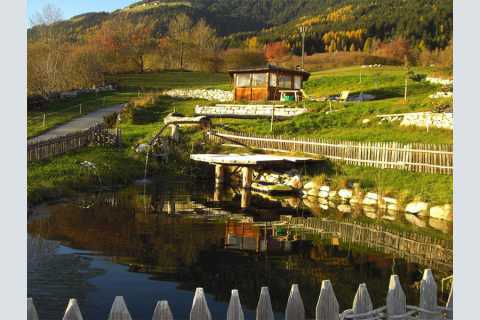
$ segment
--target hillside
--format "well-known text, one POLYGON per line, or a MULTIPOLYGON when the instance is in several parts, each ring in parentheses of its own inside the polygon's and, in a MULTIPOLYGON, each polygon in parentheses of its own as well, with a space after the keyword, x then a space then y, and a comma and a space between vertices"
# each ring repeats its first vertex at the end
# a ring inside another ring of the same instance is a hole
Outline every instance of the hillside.
MULTIPOLYGON (((153 1, 149 0, 138 2, 110 13, 86 13, 56 24, 69 33, 69 39, 80 40, 89 32, 97 28, 103 22, 125 16, 135 22, 148 17, 155 21, 155 27, 158 38, 164 34, 171 17, 184 12, 195 20, 203 18, 216 29, 218 34, 226 39, 225 44, 231 47, 237 47, 247 38, 257 36, 261 43, 286 39, 294 50, 298 50, 298 26, 305 25, 311 27, 307 39, 307 52, 317 52, 350 49, 353 43, 355 48, 363 47, 367 39, 388 40, 400 35, 417 45, 421 45, 430 49, 446 47, 451 39, 453 30, 453 19, 452 15, 453 5, 451 0, 427 0, 423 1, 409 0, 286 0, 194 0, 186 1, 164 0, 153 1), (333 39, 338 42, 334 48, 330 47, 333 39)), ((36 28, 29 29, 29 37, 35 37, 36 28)))

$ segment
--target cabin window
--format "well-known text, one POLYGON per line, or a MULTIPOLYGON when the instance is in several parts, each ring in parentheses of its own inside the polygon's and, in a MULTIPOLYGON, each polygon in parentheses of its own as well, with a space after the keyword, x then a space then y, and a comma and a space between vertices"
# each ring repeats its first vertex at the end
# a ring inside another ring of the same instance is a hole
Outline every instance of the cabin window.
POLYGON ((246 73, 244 74, 237 74, 236 77, 236 87, 250 87, 250 74, 246 73))
POLYGON ((291 80, 292 82, 291 76, 287 75, 279 75, 278 78, 278 87, 283 88, 291 88, 291 80))
POLYGON ((270 73, 270 81, 269 86, 272 87, 277 87, 277 74, 275 73, 270 73))
POLYGON ((302 81, 302 77, 297 75, 295 76, 294 77, 294 89, 298 90, 301 89, 302 81))
POLYGON ((267 82, 267 73, 253 73, 252 76, 252 87, 262 87, 266 86, 267 82))

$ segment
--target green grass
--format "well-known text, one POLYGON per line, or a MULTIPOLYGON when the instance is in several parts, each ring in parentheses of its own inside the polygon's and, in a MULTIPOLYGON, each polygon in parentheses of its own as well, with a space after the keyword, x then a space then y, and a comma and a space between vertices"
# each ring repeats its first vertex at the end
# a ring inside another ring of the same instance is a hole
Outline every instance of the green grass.
POLYGON ((113 81, 119 84, 121 86, 133 89, 154 90, 160 90, 176 88, 194 88, 215 89, 232 90, 231 80, 228 74, 222 73, 218 73, 171 71, 164 71, 157 73, 131 74, 125 74, 115 75, 107 77, 108 81, 113 81))
POLYGON ((41 112, 27 112, 27 134, 28 138, 34 137, 54 127, 69 121, 80 116, 80 103, 82 106, 82 115, 106 107, 127 102, 136 95, 136 93, 130 92, 106 92, 97 94, 92 93, 81 95, 75 98, 56 101, 47 105, 45 109, 41 112), (43 114, 46 113, 45 126, 43 124, 43 114))

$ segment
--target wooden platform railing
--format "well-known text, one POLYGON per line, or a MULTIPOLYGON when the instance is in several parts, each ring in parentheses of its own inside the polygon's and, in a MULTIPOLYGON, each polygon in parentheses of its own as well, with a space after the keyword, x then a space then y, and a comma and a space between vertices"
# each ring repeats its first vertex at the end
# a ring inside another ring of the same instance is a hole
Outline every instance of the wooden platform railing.
POLYGON ((323 239, 329 239, 334 235, 346 243, 357 244, 387 254, 439 270, 443 270, 450 273, 452 268, 453 258, 452 241, 444 239, 436 239, 429 236, 405 232, 397 232, 378 226, 372 226, 349 222, 333 220, 322 219, 314 217, 305 218, 299 217, 292 217, 291 219, 283 220, 288 222, 287 227, 300 230, 304 232, 313 234, 323 239))
MULTIPOLYGON (((331 320, 354 319, 360 320, 405 319, 434 319, 438 320, 453 319, 453 286, 445 307, 437 305, 437 284, 430 269, 426 269, 421 280, 419 306, 406 305, 406 297, 397 275, 391 275, 386 297, 386 305, 375 308, 369 294, 366 284, 360 284, 353 301, 351 308, 341 312, 330 280, 323 280, 315 310, 315 320, 331 320)), ((285 320, 306 320, 305 308, 298 285, 293 283, 285 310, 285 320)), ((203 288, 197 288, 194 295, 189 320, 211 320, 212 316, 208 306, 203 288)), ((275 320, 268 287, 262 287, 256 310, 256 320, 275 320)), ((244 320, 244 315, 238 290, 232 290, 225 320, 244 320)), ((123 297, 117 296, 114 301, 107 319, 112 320, 132 320, 125 301, 123 297)), ((151 320, 173 320, 174 316, 167 301, 158 301, 151 320)), ((84 320, 76 299, 70 299, 64 315, 63 320, 84 320)), ((28 297, 27 304, 27 320, 40 320, 32 299, 28 297)))
MULTIPOLYGON (((27 146, 27 156, 28 162, 48 159, 54 156, 60 155, 68 152, 74 150, 88 146, 90 143, 94 142, 96 138, 99 134, 103 134, 109 132, 109 131, 103 123, 100 123, 90 129, 73 133, 43 141, 29 143, 27 146)), ((120 138, 119 131, 115 131, 113 134, 118 143, 120 138)))
POLYGON ((323 156, 334 161, 342 161, 348 164, 366 166, 407 170, 417 172, 448 174, 453 174, 453 146, 446 144, 425 144, 415 143, 405 144, 394 142, 368 142, 346 141, 335 141, 323 139, 305 138, 287 138, 276 136, 264 136, 239 132, 221 132, 212 130, 207 133, 207 137, 213 142, 220 143, 224 140, 255 148, 274 151, 299 152, 323 156))

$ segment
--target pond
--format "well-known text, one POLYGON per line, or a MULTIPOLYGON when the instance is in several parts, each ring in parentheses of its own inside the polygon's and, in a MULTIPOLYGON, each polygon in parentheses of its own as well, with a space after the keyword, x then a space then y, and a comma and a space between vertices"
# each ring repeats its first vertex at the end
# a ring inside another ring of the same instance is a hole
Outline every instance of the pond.
MULTIPOLYGON (((410 258, 408 254, 387 253, 368 244, 352 243, 334 235, 328 237, 271 227, 284 216, 300 217, 319 216, 340 223, 355 220, 374 227, 380 223, 379 218, 368 214, 344 214, 332 209, 314 213, 300 198, 275 198, 252 194, 249 209, 240 209, 241 191, 230 189, 221 191, 221 196, 209 184, 159 181, 144 185, 134 185, 121 190, 81 195, 75 199, 39 207, 29 218, 28 231, 28 296, 33 298, 41 319, 61 319, 69 298, 76 297, 86 320, 106 319, 115 296, 123 296, 134 319, 151 319, 157 300, 168 300, 176 319, 188 319, 195 287, 204 287, 213 319, 225 319, 231 289, 238 289, 246 317, 253 320, 261 286, 268 286, 277 319, 282 319, 291 284, 299 284, 308 317, 312 317, 320 289, 322 280, 331 279, 341 310, 350 308, 359 283, 366 283, 375 306, 384 305, 390 275, 393 271, 399 275, 409 304, 418 304, 418 286, 424 268, 432 268, 440 288, 441 279, 452 274, 452 263, 439 263, 410 258)), ((417 232, 420 228, 404 219, 392 221, 382 219, 383 228, 417 232)), ((439 232, 426 223, 424 233, 433 238, 450 239, 451 225, 443 226, 439 232)))

